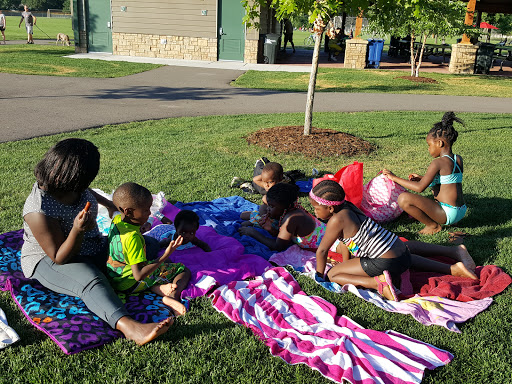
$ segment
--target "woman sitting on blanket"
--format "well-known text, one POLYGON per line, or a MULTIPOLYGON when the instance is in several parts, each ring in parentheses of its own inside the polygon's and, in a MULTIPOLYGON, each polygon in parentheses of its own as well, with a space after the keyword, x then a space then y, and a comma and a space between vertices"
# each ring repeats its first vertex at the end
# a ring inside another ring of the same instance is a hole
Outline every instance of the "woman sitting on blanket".
MULTIPOLYGON (((291 243, 295 243, 302 248, 315 250, 317 249, 324 234, 326 226, 320 221, 305 210, 297 201, 299 188, 295 184, 278 183, 269 189, 266 196, 268 208, 267 213, 270 218, 277 221, 278 225, 278 232, 276 238, 271 238, 263 234, 251 226, 244 226, 240 227, 239 232, 243 235, 251 236, 272 250, 282 251, 289 247, 291 243)), ((340 253, 344 252, 348 254, 348 250, 341 244, 339 249, 333 248, 333 251, 340 253)))
POLYGON ((352 284, 358 287, 375 289, 388 300, 397 300, 397 296, 394 286, 399 284, 401 274, 411 267, 418 269, 477 279, 474 273, 475 264, 464 246, 454 247, 442 247, 419 242, 403 242, 393 233, 385 229, 366 216, 353 204, 345 200, 345 194, 343 188, 336 182, 329 180, 325 180, 318 183, 310 192, 310 200, 317 218, 328 221, 325 232, 316 253, 316 270, 319 277, 324 278, 327 257, 329 249, 341 242, 346 245, 352 258, 344 257, 343 263, 337 264, 327 272, 326 279, 341 285, 352 284), (453 265, 446 264, 427 259, 421 256, 448 256, 460 262, 453 265))
POLYGON ((25 277, 36 279, 45 287, 56 292, 80 297, 90 311, 116 329, 122 332, 126 338, 142 345, 154 339, 168 330, 173 320, 169 318, 159 323, 142 324, 130 317, 128 311, 113 289, 102 271, 106 271, 106 262, 108 254, 108 246, 100 234, 96 222, 99 202, 107 207, 111 214, 116 210, 112 202, 93 192, 89 187, 99 171, 100 155, 96 146, 87 140, 79 139, 66 139, 59 142, 47 152, 34 171, 36 179, 31 192, 25 203, 23 211, 24 225, 24 242, 21 253, 21 265, 25 277))

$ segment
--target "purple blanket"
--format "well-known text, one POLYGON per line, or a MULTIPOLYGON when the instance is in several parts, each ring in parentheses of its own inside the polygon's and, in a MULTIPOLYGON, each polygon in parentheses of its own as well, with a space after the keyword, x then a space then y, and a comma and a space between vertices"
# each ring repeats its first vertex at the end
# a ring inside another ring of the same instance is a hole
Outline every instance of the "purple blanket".
MULTIPOLYGON (((201 225, 195 236, 207 243, 213 251, 205 252, 197 247, 176 251, 171 256, 171 261, 183 263, 192 271, 191 280, 187 288, 182 292, 182 297, 193 298, 204 295, 211 289, 227 283, 261 275, 271 264, 261 256, 250 254, 245 254, 245 248, 238 240, 232 237, 219 235, 213 228, 201 225)), ((180 210, 169 202, 163 211, 164 215, 172 220, 180 210)))

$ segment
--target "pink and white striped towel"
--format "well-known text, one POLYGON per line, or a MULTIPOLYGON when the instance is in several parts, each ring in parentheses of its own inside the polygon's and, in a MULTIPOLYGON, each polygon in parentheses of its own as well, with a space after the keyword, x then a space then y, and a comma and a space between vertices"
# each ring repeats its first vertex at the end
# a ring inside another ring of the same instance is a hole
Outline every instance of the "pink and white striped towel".
POLYGON ((340 383, 345 380, 353 384, 386 383, 420 383, 425 369, 432 369, 445 365, 452 360, 453 355, 448 352, 393 331, 383 332, 365 329, 345 316, 336 317, 336 307, 320 297, 311 297, 302 292, 299 285, 284 268, 278 267, 269 270, 255 280, 232 282, 217 289, 210 295, 214 307, 233 321, 249 328, 269 347, 272 354, 282 359, 289 364, 303 363, 318 371, 327 378, 340 383))

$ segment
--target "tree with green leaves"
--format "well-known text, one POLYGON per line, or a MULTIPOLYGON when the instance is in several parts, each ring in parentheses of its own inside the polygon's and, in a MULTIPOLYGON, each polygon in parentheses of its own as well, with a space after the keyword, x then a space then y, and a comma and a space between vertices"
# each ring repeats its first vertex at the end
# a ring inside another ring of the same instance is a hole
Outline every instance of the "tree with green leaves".
POLYGON ((493 14, 489 13, 482 13, 482 20, 488 23, 497 27, 500 34, 505 35, 509 35, 512 31, 512 15, 497 13, 493 14))
MULTIPOLYGON (((312 126, 312 117, 315 85, 318 69, 318 60, 322 35, 329 21, 335 16, 339 15, 343 12, 348 12, 363 6, 367 6, 368 0, 346 0, 342 1, 338 0, 243 0, 242 2, 246 10, 246 16, 244 19, 248 26, 254 25, 259 28, 258 20, 260 13, 260 8, 265 7, 274 9, 276 13, 276 18, 280 21, 288 17, 295 15, 309 15, 308 22, 313 25, 313 32, 316 36, 309 82, 305 116, 304 135, 310 135, 312 126)), ((335 31, 327 31, 331 34, 335 31)))
POLYGON ((469 33, 471 27, 464 24, 466 8, 467 4, 461 1, 447 0, 374 0, 365 11, 365 15, 369 22, 368 30, 374 33, 385 34, 400 37, 410 36, 410 52, 411 76, 418 77, 423 57, 427 37, 432 35, 439 36, 460 36, 464 33, 469 33))

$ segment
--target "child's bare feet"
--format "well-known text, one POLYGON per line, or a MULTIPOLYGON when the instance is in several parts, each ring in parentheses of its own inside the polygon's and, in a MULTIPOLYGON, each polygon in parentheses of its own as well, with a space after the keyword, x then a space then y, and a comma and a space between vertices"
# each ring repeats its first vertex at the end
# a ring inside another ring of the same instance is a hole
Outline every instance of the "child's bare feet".
POLYGON ((176 291, 177 287, 178 287, 177 284, 173 283, 167 283, 169 284, 164 284, 160 286, 161 291, 165 296, 169 296, 176 291))
POLYGON ((173 312, 174 312, 175 316, 181 316, 186 314, 187 310, 186 308, 180 301, 168 296, 164 296, 162 299, 163 303, 169 307, 170 307, 173 312))
POLYGON ((426 226, 421 230, 418 232, 419 234, 430 235, 440 232, 442 229, 441 225, 437 224, 434 227, 430 226, 426 226))
POLYGON ((137 322, 126 315, 118 321, 116 328, 122 332, 126 338, 133 341, 139 345, 143 345, 153 340, 166 332, 173 323, 175 319, 168 318, 158 323, 151 323, 145 324, 137 322))
POLYGON ((467 269, 474 272, 476 268, 476 265, 474 261, 468 251, 464 244, 462 244, 456 247, 456 260, 460 261, 465 265, 467 269))
POLYGON ((458 263, 451 265, 450 268, 451 275, 455 276, 471 278, 472 279, 478 279, 478 278, 473 271, 472 271, 467 268, 466 267, 463 262, 458 262, 458 263))

